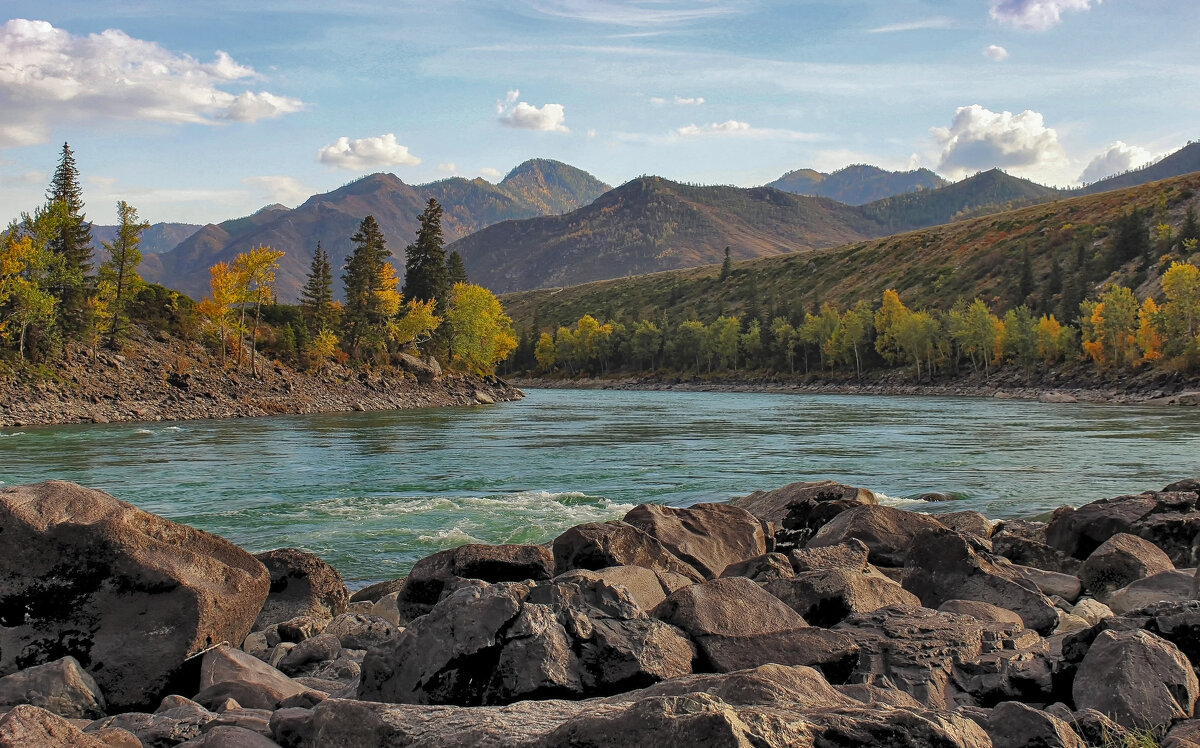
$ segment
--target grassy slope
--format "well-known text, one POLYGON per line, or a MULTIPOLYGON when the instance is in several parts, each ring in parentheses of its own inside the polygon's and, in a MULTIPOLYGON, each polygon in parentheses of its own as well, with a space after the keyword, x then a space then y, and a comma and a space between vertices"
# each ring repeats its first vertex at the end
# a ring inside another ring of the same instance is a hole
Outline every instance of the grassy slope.
MULTIPOLYGON (((844 309, 863 298, 875 302, 886 288, 895 288, 909 306, 947 308, 958 298, 980 297, 1000 307, 1014 306, 1021 254, 1026 245, 1031 250, 1036 284, 1043 285, 1055 256, 1068 272, 1074 263, 1075 241, 1082 239, 1094 253, 1102 250, 1108 225, 1133 207, 1152 208, 1161 193, 1167 195, 1173 223, 1177 224, 1187 203, 1200 207, 1200 172, 1129 189, 1058 200, 998 214, 827 249, 738 262, 729 281, 719 282, 717 265, 597 282, 573 287, 508 294, 501 299, 519 329, 525 329, 535 317, 541 329, 573 322, 586 312, 605 319, 661 319, 665 312, 673 321, 693 317, 708 321, 720 314, 741 314, 755 293, 764 310, 799 309, 827 300, 844 309)), ((1127 284, 1138 279, 1127 276, 1118 278, 1127 284)))

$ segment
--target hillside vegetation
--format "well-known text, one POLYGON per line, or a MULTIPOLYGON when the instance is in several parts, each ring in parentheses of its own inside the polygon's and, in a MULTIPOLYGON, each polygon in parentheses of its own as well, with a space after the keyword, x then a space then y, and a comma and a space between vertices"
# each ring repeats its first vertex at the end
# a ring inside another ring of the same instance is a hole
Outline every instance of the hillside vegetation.
POLYGON ((803 169, 789 172, 766 186, 794 194, 825 197, 850 205, 860 205, 899 194, 942 187, 949 183, 928 169, 920 169, 904 172, 887 171, 871 165, 855 164, 828 174, 809 169, 803 169))

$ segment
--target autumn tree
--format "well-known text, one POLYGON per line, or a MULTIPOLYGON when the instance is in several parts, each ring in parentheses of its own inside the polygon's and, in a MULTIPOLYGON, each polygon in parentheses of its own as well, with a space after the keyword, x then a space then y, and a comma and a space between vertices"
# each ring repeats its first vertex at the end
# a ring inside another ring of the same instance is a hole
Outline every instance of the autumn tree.
POLYGON ((868 343, 873 322, 873 313, 868 303, 864 300, 859 302, 854 308, 848 310, 840 316, 839 322, 833 337, 832 343, 838 359, 848 364, 854 363, 856 374, 862 375, 861 349, 868 343))
POLYGON ((27 337, 30 327, 37 325, 48 327, 53 321, 58 301, 52 293, 41 287, 39 281, 45 278, 47 266, 53 262, 44 246, 39 246, 29 234, 21 234, 14 226, 0 240, 0 341, 15 342, 19 355, 24 359, 27 355, 27 337))
POLYGON ((996 345, 1002 326, 999 319, 994 315, 983 301, 977 298, 971 304, 961 303, 955 305, 946 315, 948 334, 958 345, 961 352, 967 355, 971 362, 973 370, 978 371, 981 363, 986 377, 990 372, 990 363, 995 355, 996 345))
POLYGON ((136 269, 142 258, 139 247, 142 233, 150 227, 148 222, 140 221, 136 209, 123 200, 117 203, 118 223, 117 234, 112 243, 102 242, 109 255, 108 259, 101 264, 97 278, 98 295, 107 310, 105 315, 109 320, 108 347, 113 350, 117 349, 122 328, 128 321, 127 309, 131 300, 135 297, 143 282, 136 269))
POLYGON ((370 343, 370 348, 378 345, 386 335, 388 317, 379 293, 387 259, 391 256, 379 225, 371 215, 362 220, 358 230, 351 238, 354 248, 347 262, 342 276, 346 298, 343 325, 346 346, 351 355, 358 358, 365 342, 370 343))
POLYGON ((889 363, 895 363, 903 358, 897 338, 898 326, 909 312, 899 298, 897 292, 891 289, 886 289, 883 295, 881 307, 875 313, 874 320, 877 333, 875 345, 877 352, 889 363))
POLYGON ((1138 327, 1135 337, 1138 348, 1142 353, 1141 363, 1150 363, 1161 359, 1163 355, 1163 339, 1159 332, 1163 326, 1161 322, 1161 312, 1158 306, 1151 297, 1147 297, 1140 308, 1138 314, 1138 327))
POLYGON ((460 363, 470 370, 485 375, 493 374, 498 363, 505 359, 516 346, 517 341, 511 325, 511 320, 504 312, 500 303, 490 291, 478 285, 460 283, 451 288, 445 316, 448 329, 448 339, 453 361, 460 363))
POLYGON ((418 217, 419 227, 414 242, 406 247, 406 270, 403 294, 407 299, 437 302, 439 310, 444 309, 446 297, 449 290, 447 260, 445 253, 441 224, 443 210, 434 198, 430 198, 426 208, 418 217))
POLYGON ((1131 290, 1121 286, 1111 286, 1100 298, 1098 302, 1084 302, 1081 308, 1081 326, 1083 330, 1082 346, 1087 354, 1100 366, 1122 368, 1131 362, 1137 332, 1139 305, 1131 290), (1087 324, 1083 323, 1084 314, 1088 317, 1087 324))
POLYGON ((789 373, 795 373, 794 361, 796 340, 796 329, 787 318, 780 316, 773 319, 771 325, 771 330, 776 342, 776 346, 783 354, 789 369, 789 373))
POLYGON ((555 365, 557 361, 555 339, 548 333, 542 332, 535 346, 534 354, 537 365, 543 371, 550 371, 555 365))
POLYGON ((644 367, 652 370, 656 368, 656 364, 663 342, 663 334, 659 327, 649 320, 641 320, 634 328, 631 339, 631 354, 635 363, 641 363, 644 367))
POLYGON ((1003 355, 1027 370, 1033 367, 1038 359, 1037 323, 1031 311, 1026 305, 1022 304, 1014 309, 1008 310, 1005 315, 1000 341, 1003 355))
POLYGON ((1165 341, 1166 353, 1193 359, 1200 353, 1200 268, 1189 263, 1175 262, 1162 276, 1162 286, 1166 301, 1161 312, 1160 325, 1165 341))
POLYGON ((332 272, 328 254, 318 241, 305 285, 301 288, 300 301, 301 310, 310 331, 314 333, 332 327, 334 309, 333 305, 332 272))
MULTIPOLYGON (((284 252, 261 245, 238 255, 233 259, 232 267, 236 281, 236 294, 241 307, 241 326, 245 329, 245 314, 247 305, 253 305, 254 317, 251 331, 250 366, 252 374, 257 375, 256 363, 257 335, 261 319, 261 309, 263 304, 272 300, 275 277, 279 262, 284 252)), ((241 359, 241 346, 239 346, 238 359, 239 364, 241 359)))
POLYGON ((697 320, 687 320, 677 326, 672 340, 671 349, 677 366, 681 369, 691 367, 700 372, 705 349, 705 343, 707 336, 707 326, 697 320))
POLYGON ((896 344, 902 355, 915 365, 917 378, 921 379, 922 363, 925 363, 927 372, 931 374, 939 327, 936 320, 925 311, 914 312, 910 311, 906 314, 900 315, 892 329, 896 344))
POLYGON ((62 206, 62 216, 47 247, 50 252, 62 258, 63 262, 55 280, 53 292, 60 300, 62 323, 69 333, 78 333, 84 324, 82 312, 86 298, 86 278, 91 271, 92 246, 91 223, 87 221, 83 213, 84 204, 77 166, 69 144, 64 142, 58 164, 46 193, 47 202, 62 206))
POLYGON ((738 349, 740 326, 739 318, 722 315, 707 328, 706 346, 710 359, 710 371, 714 363, 720 368, 736 368, 738 359, 738 349))

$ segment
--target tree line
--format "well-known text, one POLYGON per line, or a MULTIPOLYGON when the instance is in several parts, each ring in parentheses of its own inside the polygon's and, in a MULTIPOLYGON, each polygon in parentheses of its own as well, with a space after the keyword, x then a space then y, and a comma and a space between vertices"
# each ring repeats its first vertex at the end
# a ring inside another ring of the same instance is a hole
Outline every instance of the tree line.
POLYGON ((198 302, 162 286, 144 282, 138 272, 141 235, 149 226, 125 200, 117 203, 118 225, 114 241, 101 243, 108 257, 94 267, 92 224, 86 219, 78 170, 70 146, 65 142, 43 206, 12 221, 0 239, 0 347, 33 364, 56 360, 69 342, 84 344, 95 354, 101 345, 119 351, 134 323, 206 342, 222 367, 240 368, 245 361, 253 375, 261 370, 258 353, 311 369, 331 360, 362 367, 392 365, 400 353, 426 353, 458 368, 490 375, 518 342, 498 300, 484 288, 469 283, 461 257, 456 252, 446 256, 441 227, 442 207, 430 198, 414 242, 407 247, 404 284, 402 290, 379 224, 368 215, 351 238, 355 248, 341 273, 345 302, 334 301, 334 272, 327 254, 318 243, 298 306, 277 303, 274 279, 284 252, 261 245, 210 267, 210 294, 198 302))

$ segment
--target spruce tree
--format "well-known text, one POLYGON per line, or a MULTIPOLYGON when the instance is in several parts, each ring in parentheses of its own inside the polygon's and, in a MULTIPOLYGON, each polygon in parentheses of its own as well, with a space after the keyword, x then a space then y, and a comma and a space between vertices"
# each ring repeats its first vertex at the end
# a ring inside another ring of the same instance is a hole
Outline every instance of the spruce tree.
POLYGON ((60 300, 61 322, 68 333, 77 333, 82 327, 83 312, 86 302, 85 277, 91 272, 92 246, 91 223, 86 220, 82 212, 84 206, 78 171, 73 154, 68 143, 64 142, 59 162, 47 191, 47 200, 51 203, 58 203, 65 207, 65 215, 48 244, 48 249, 64 259, 62 270, 52 290, 60 300))
POLYGON ((447 307, 449 286, 447 264, 441 227, 442 207, 431 197, 425 210, 418 218, 420 224, 415 241, 406 247, 406 269, 403 296, 410 301, 437 301, 437 312, 444 313, 447 307))
POLYGON ((1200 241, 1200 224, 1198 224, 1196 211, 1194 205, 1189 205, 1186 211, 1184 220, 1179 233, 1179 239, 1181 243, 1190 240, 1195 240, 1200 241))
POLYGON ((367 216, 351 239, 355 246, 348 260, 342 277, 346 299, 344 318, 345 341, 352 355, 357 355, 360 345, 365 341, 381 334, 387 321, 381 311, 377 292, 381 286, 381 273, 387 258, 391 256, 379 225, 372 216, 367 216))
POLYGON ((144 283, 136 269, 142 258, 139 248, 142 233, 149 228, 149 223, 140 220, 135 208, 122 200, 117 203, 119 222, 117 236, 112 243, 102 243, 110 256, 100 267, 98 278, 102 298, 107 301, 110 324, 108 332, 108 348, 117 351, 124 326, 128 323, 127 306, 144 283))
POLYGON ((310 331, 315 334, 330 327, 332 320, 332 274, 328 255, 318 242, 305 284, 301 290, 300 302, 306 322, 310 331))
POLYGON ((467 283, 468 279, 467 272, 462 257, 457 251, 452 251, 446 260, 447 280, 447 285, 451 288, 457 283, 467 283))
POLYGON ((732 270, 731 250, 729 246, 724 247, 724 259, 720 270, 719 281, 724 282, 730 277, 732 270))

